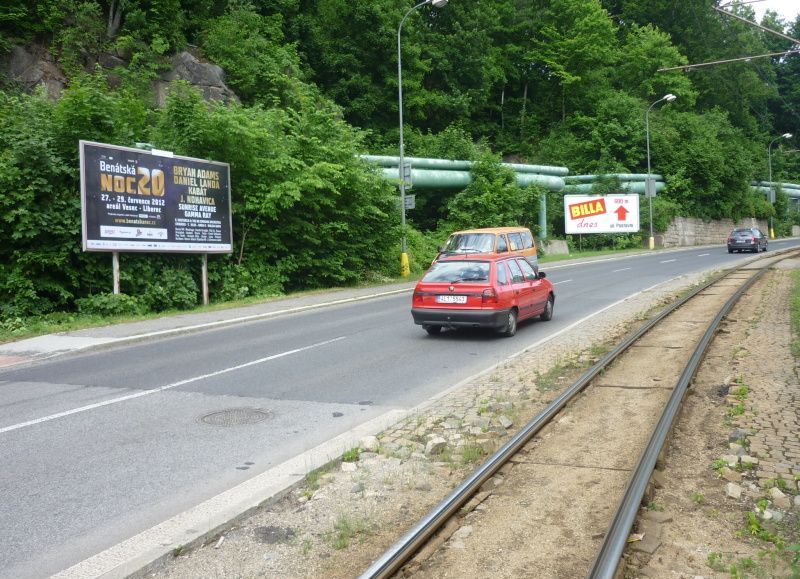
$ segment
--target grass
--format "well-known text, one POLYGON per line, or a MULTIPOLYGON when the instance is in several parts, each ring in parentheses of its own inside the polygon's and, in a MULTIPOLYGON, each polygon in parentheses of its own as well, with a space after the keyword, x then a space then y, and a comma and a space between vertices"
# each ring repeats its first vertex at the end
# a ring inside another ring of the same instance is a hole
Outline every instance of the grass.
POLYGON ((353 518, 346 515, 340 515, 337 519, 331 532, 327 533, 325 538, 332 548, 338 550, 344 549, 348 547, 351 540, 360 535, 365 535, 370 533, 370 527, 367 521, 363 519, 353 518))
POLYGON ((306 488, 302 490, 302 495, 309 499, 312 496, 314 492, 320 488, 320 484, 319 483, 322 476, 330 471, 333 465, 327 465, 311 471, 305 476, 306 484, 306 488))
POLYGON ((691 498, 692 502, 699 505, 705 503, 705 496, 701 493, 700 493, 696 491, 692 492, 691 498))
POLYGON ((476 445, 466 445, 463 449, 462 459, 465 464, 469 464, 477 462, 482 459, 484 455, 484 451, 480 446, 476 445))
POLYGON ((712 470, 719 471, 728 466, 728 462, 724 459, 719 459, 715 460, 711 465, 712 470))
POLYGON ((735 405, 728 409, 729 416, 740 416, 744 414, 746 410, 744 403, 740 403, 735 405))
POLYGON ((359 458, 361 451, 359 447, 355 447, 343 452, 341 460, 344 462, 357 462, 359 458))

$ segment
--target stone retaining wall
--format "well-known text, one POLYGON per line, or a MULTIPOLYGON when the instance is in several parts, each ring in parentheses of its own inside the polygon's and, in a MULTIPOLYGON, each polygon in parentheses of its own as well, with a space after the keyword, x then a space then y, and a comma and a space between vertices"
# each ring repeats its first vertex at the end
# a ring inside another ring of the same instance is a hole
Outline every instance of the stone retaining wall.
POLYGON ((757 227, 768 234, 768 221, 751 218, 743 219, 737 222, 730 220, 705 221, 695 218, 678 217, 673 220, 666 232, 655 235, 655 243, 657 247, 674 247, 724 243, 731 230, 735 228, 742 228, 757 227))

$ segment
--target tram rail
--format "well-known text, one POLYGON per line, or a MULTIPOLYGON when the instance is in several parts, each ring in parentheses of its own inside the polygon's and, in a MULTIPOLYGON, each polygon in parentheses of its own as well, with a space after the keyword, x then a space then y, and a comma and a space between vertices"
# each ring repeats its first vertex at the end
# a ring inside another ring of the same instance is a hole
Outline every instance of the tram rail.
POLYGON ((739 300, 774 262, 796 256, 799 252, 790 250, 723 272, 682 298, 669 305, 600 359, 489 458, 385 552, 361 575, 361 579, 392 577, 455 515, 462 509, 487 481, 533 440, 540 431, 554 420, 568 404, 584 393, 593 382, 635 345, 677 311, 723 287, 728 291, 732 280, 737 281, 737 286, 716 310, 688 358, 656 423, 618 504, 593 563, 587 566, 589 578, 610 578, 614 576, 639 507, 653 473, 658 456, 667 438, 684 396, 721 322, 739 300), (742 278, 743 272, 751 274, 742 278))

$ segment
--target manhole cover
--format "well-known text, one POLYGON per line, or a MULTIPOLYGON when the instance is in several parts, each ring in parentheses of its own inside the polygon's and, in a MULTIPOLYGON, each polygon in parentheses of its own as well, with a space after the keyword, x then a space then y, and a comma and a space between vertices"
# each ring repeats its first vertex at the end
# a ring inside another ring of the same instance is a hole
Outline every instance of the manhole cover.
POLYGON ((259 423, 271 417, 271 413, 267 410, 243 407, 245 408, 233 408, 210 413, 200 417, 199 421, 205 424, 216 426, 235 426, 259 423))

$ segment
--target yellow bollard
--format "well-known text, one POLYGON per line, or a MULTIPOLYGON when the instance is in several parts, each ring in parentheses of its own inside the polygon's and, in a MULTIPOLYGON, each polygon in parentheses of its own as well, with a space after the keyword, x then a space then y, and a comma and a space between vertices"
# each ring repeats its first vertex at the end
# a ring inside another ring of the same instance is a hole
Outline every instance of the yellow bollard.
POLYGON ((401 273, 402 277, 408 277, 410 274, 409 258, 407 253, 403 252, 401 255, 401 273))
POLYGON ((650 238, 649 236, 649 241, 648 245, 650 250, 653 250, 655 246, 654 239, 654 238, 652 235, 650 238))

